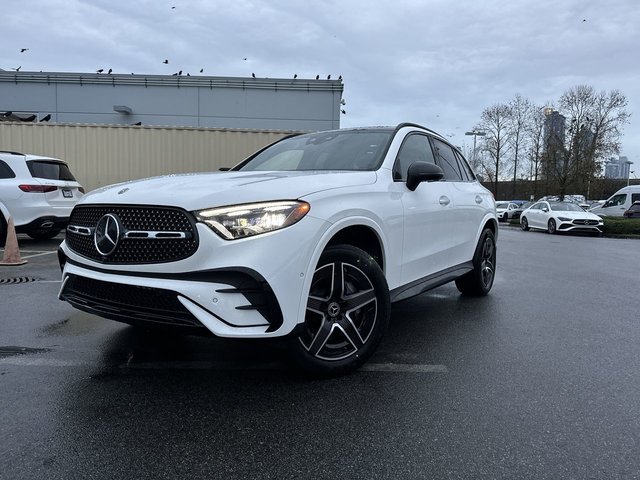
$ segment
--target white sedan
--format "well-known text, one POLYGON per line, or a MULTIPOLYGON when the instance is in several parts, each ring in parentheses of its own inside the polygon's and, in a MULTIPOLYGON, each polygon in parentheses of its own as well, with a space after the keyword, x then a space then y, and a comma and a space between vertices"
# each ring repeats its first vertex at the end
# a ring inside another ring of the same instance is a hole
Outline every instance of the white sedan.
POLYGON ((550 234, 561 232, 576 231, 589 232, 597 234, 602 233, 603 222, 602 218, 592 213, 586 211, 576 204, 568 202, 557 202, 539 201, 534 204, 522 212, 520 222, 522 230, 537 229, 547 230, 550 234))

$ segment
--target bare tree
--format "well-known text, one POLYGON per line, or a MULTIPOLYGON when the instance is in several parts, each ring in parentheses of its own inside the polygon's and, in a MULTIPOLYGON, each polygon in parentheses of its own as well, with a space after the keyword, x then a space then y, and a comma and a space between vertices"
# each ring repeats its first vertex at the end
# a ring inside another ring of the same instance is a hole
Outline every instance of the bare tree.
POLYGON ((629 119, 629 114, 626 110, 628 103, 625 96, 617 90, 596 92, 593 87, 582 85, 570 89, 563 94, 559 101, 559 109, 569 122, 564 141, 564 147, 560 156, 550 161, 552 167, 549 171, 554 175, 560 195, 564 196, 570 189, 586 192, 588 181, 599 173, 606 158, 619 152, 622 129, 629 119))
POLYGON ((510 137, 509 125, 510 115, 510 107, 505 104, 496 104, 487 108, 482 112, 480 124, 475 128, 486 132, 483 143, 483 149, 488 155, 492 165, 483 162, 483 170, 493 183, 493 194, 498 199, 498 182, 504 161, 503 157, 507 150, 510 137))
POLYGON ((519 156, 527 140, 527 127, 531 120, 532 106, 531 102, 517 93, 514 98, 509 104, 508 141, 513 157, 513 162, 509 167, 513 172, 513 185, 512 198, 516 196, 516 185, 519 163, 519 156))
POLYGON ((532 106, 529 115, 529 120, 527 124, 528 149, 527 160, 529 165, 528 172, 528 178, 534 182, 533 189, 533 194, 535 199, 539 194, 538 181, 540 177, 542 160, 545 147, 545 139, 544 135, 545 117, 542 106, 532 106))

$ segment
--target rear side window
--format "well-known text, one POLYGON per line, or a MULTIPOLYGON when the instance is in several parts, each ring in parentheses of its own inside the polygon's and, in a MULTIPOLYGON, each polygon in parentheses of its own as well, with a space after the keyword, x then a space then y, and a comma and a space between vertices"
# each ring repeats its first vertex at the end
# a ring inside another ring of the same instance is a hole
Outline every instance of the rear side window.
POLYGON ((75 177, 72 174, 68 167, 65 163, 47 160, 32 160, 27 162, 28 169, 33 177, 52 180, 76 181, 75 177))
POLYGON ((434 146, 437 152, 437 164, 444 170, 444 177, 447 181, 462 182, 462 176, 453 149, 448 145, 433 137, 434 146))
POLYGON ((13 171, 4 161, 0 160, 0 179, 16 178, 14 177, 16 176, 13 171))
POLYGON ((465 177, 469 181, 475 180, 475 176, 472 170, 462 155, 458 151, 454 151, 458 160, 461 171, 463 175, 463 180, 465 177))
POLYGON ((637 201, 640 201, 640 193, 634 193, 633 195, 632 193, 632 198, 631 202, 633 203, 637 201))

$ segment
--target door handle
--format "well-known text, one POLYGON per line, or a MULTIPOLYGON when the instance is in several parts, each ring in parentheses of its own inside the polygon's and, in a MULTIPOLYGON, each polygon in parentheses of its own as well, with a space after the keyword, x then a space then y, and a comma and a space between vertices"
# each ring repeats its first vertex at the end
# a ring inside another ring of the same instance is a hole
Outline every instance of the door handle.
POLYGON ((441 196, 439 199, 439 201, 440 205, 445 206, 449 205, 450 201, 450 199, 449 198, 445 196, 441 196))
POLYGON ((475 200, 476 203, 478 204, 482 203, 482 197, 478 195, 476 195, 475 200))

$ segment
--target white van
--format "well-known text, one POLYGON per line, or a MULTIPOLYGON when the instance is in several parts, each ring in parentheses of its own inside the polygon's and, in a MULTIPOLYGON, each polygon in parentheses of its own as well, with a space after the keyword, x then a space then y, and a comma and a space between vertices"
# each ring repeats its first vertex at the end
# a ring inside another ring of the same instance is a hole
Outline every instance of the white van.
POLYGON ((615 216, 622 217, 624 212, 636 201, 640 201, 640 185, 633 185, 622 188, 618 191, 606 201, 603 205, 590 209, 590 212, 600 216, 615 216))

